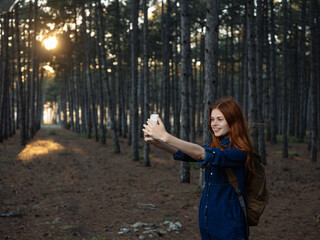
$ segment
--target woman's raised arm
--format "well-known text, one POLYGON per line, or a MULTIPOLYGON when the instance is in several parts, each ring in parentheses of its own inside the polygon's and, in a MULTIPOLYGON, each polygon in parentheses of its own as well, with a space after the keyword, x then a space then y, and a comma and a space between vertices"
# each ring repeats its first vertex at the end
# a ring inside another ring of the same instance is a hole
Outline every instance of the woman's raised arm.
POLYGON ((147 124, 148 125, 144 124, 144 130, 143 128, 144 133, 152 138, 170 146, 176 149, 178 149, 191 157, 196 160, 204 160, 205 156, 205 152, 204 148, 197 144, 191 143, 180 139, 176 137, 175 137, 167 132, 163 123, 161 119, 158 116, 158 124, 153 122, 152 120, 148 119, 147 124))

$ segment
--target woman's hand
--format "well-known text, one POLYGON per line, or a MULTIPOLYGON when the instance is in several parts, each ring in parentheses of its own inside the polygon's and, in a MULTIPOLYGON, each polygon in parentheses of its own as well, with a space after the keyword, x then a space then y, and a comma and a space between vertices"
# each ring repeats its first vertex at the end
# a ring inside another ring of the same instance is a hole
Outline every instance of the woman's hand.
POLYGON ((143 130, 145 137, 146 142, 150 141, 151 144, 152 139, 151 141, 150 137, 154 140, 163 141, 164 137, 166 136, 167 132, 163 123, 159 117, 158 118, 158 123, 153 122, 151 119, 148 119, 146 124, 143 125, 144 129, 143 130))
POLYGON ((155 139, 151 137, 145 133, 144 134, 144 141, 145 141, 150 144, 154 145, 156 147, 160 147, 161 143, 160 141, 155 139))

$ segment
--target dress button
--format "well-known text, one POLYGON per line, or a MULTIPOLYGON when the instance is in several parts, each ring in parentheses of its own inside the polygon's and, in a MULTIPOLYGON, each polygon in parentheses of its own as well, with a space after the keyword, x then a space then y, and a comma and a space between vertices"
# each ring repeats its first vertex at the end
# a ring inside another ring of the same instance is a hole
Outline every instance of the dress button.
POLYGON ((211 175, 213 175, 212 171, 210 174, 211 175))
POLYGON ((212 184, 208 183, 209 186, 212 184))
POLYGON ((207 208, 207 206, 204 207, 207 208))
POLYGON ((213 151, 213 154, 215 154, 215 151, 213 151))

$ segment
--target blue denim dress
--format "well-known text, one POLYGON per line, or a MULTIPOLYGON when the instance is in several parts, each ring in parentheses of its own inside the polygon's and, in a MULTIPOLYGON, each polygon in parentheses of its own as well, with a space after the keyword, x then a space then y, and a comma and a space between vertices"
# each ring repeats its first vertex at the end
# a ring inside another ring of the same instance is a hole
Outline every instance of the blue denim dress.
MULTIPOLYGON (((247 170, 245 162, 246 160, 246 153, 234 147, 226 149, 230 143, 229 138, 225 138, 221 143, 226 150, 222 150, 218 148, 210 148, 206 146, 203 146, 206 152, 204 161, 198 161, 200 165, 205 166, 205 186, 200 203, 199 212, 199 225, 201 236, 203 240, 242 240, 247 239, 247 228, 244 214, 239 202, 238 197, 233 188, 229 182, 224 168, 232 168, 238 180, 239 186, 242 192, 244 192, 244 183, 247 170)), ((180 151, 179 151, 173 156, 175 160, 192 162, 197 162, 197 161, 180 151)))

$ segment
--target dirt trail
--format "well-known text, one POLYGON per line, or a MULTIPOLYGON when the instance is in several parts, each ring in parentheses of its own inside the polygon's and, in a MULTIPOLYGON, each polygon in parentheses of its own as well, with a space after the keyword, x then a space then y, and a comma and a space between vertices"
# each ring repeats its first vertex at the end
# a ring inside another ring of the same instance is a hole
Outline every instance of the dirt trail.
MULTIPOLYGON (((0 239, 62 239, 66 240, 77 239, 138 239, 142 235, 149 239, 143 227, 137 232, 118 234, 121 228, 127 228, 133 231, 131 225, 140 222, 155 224, 151 227, 163 228, 163 221, 180 222, 182 226, 179 230, 163 234, 161 239, 186 239, 195 240, 200 239, 198 228, 198 208, 201 192, 197 186, 199 169, 191 168, 191 184, 179 184, 178 177, 180 164, 172 160, 171 156, 151 147, 151 167, 145 168, 141 162, 130 161, 131 148, 127 146, 127 139, 120 138, 122 154, 112 154, 112 140, 108 139, 107 146, 79 136, 69 131, 58 128, 43 128, 38 132, 33 141, 29 143, 25 149, 19 146, 18 134, 0 145, 0 192, 1 214, 17 211, 21 216, 0 218, 0 239)), ((268 158, 267 174, 270 193, 270 201, 259 226, 251 229, 251 239, 320 239, 320 158, 317 163, 310 163, 306 144, 289 143, 290 149, 299 155, 287 159, 281 159, 281 146, 267 146, 268 158)))

